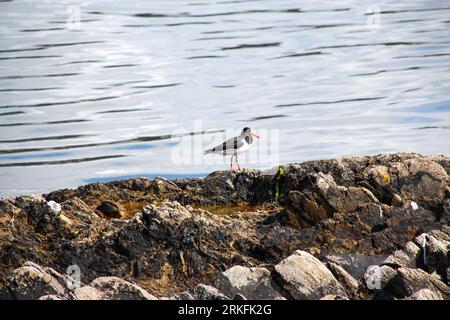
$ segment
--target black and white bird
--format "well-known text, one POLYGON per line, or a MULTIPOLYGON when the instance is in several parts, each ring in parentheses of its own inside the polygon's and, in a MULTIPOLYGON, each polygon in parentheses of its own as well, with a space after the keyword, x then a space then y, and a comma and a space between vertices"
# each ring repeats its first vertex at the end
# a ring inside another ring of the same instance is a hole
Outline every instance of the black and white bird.
POLYGON ((237 166, 239 171, 241 170, 238 160, 238 153, 241 153, 247 150, 253 142, 253 137, 260 138, 259 135, 251 131, 250 127, 244 127, 240 135, 229 139, 222 143, 208 150, 204 151, 204 154, 216 154, 226 156, 231 155, 230 167, 230 171, 233 171, 233 157, 235 157, 237 166))

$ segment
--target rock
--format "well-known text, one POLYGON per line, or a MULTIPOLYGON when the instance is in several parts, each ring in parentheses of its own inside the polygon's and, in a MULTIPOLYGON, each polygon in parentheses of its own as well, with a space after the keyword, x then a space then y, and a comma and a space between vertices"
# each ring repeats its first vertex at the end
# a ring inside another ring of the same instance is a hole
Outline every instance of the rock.
MULTIPOLYGON (((100 277, 111 275, 128 280, 157 297, 174 297, 181 292, 188 292, 196 298, 193 289, 198 283, 215 286, 220 273, 235 266, 263 266, 270 270, 297 250, 308 252, 326 262, 336 262, 360 283, 368 265, 377 265, 381 267, 421 269, 448 284, 448 245, 450 241, 450 189, 448 175, 450 156, 426 156, 410 153, 396 153, 365 157, 353 157, 288 164, 271 171, 245 170, 239 173, 215 172, 204 178, 174 180, 135 178, 112 182, 87 184, 75 189, 61 189, 42 196, 21 196, 14 199, 0 199, 0 295, 11 297, 8 284, 13 272, 29 260, 46 267, 42 269, 64 287, 64 294, 39 294, 76 300, 75 289, 68 289, 64 272, 69 266, 78 265, 82 271, 83 281, 87 284, 100 277), (107 216, 96 208, 107 202, 107 216), (52 210, 52 201, 61 205, 61 210, 52 210), (424 249, 420 234, 428 234, 424 249)), ((396 298, 387 286, 380 290, 369 290, 360 285, 355 298, 396 298)), ((94 297, 98 294, 81 284, 79 296, 94 297)), ((285 297, 292 298, 288 290, 276 287, 273 280, 270 284, 285 297)), ((335 269, 333 277, 337 280, 339 273, 335 269)), ((287 286, 294 292, 295 286, 287 286)), ((277 273, 272 272, 272 281, 277 273)))
POLYGON ((403 164, 398 163, 396 166, 398 174, 398 178, 400 183, 400 192, 403 197, 416 202, 431 210, 440 208, 440 205, 436 202, 441 202, 444 198, 446 188, 448 184, 449 180, 447 173, 441 165, 431 160, 418 158, 405 160, 403 164))
POLYGON ((349 274, 346 270, 336 263, 330 261, 326 263, 327 268, 330 270, 337 280, 345 289, 348 296, 353 296, 357 293, 359 286, 358 281, 349 274))
POLYGON ((241 294, 239 294, 239 293, 235 295, 232 300, 248 300, 246 297, 241 294))
POLYGON ((375 265, 369 267, 363 277, 364 282, 366 286, 369 290, 381 290, 385 288, 394 278, 397 274, 396 270, 388 266, 384 265, 380 266, 375 265))
POLYGON ((429 289, 421 289, 405 299, 406 300, 443 300, 442 296, 439 292, 433 291, 429 289))
POLYGON ((61 211, 61 205, 58 203, 54 201, 51 201, 47 202, 47 204, 51 209, 52 210, 56 213, 54 214, 59 214, 61 211))
MULTIPOLYGON (((104 295, 102 292, 91 286, 84 286, 77 288, 73 291, 73 295, 74 295, 76 300, 104 300, 104 295)), ((110 298, 110 296, 107 297, 110 298)))
POLYGON ((446 300, 450 295, 450 287, 432 275, 420 269, 398 268, 397 274, 386 288, 395 298, 404 298, 412 295, 422 289, 428 289, 432 291, 437 295, 441 295, 446 300))
MULTIPOLYGON (((447 269, 450 264, 450 242, 447 238, 450 233, 447 234, 440 231, 439 233, 434 232, 436 235, 441 237, 441 239, 436 238, 433 234, 433 230, 428 233, 424 233, 416 237, 413 241, 421 248, 418 266, 423 268, 430 273, 435 272, 442 277, 443 281, 447 283, 448 282, 447 269)), ((449 231, 446 227, 441 230, 449 231)))
POLYGON ((328 254, 324 256, 325 260, 335 263, 342 267, 346 271, 355 279, 361 279, 366 272, 368 267, 371 266, 381 264, 387 257, 383 255, 375 255, 371 256, 367 255, 352 253, 334 253, 332 254, 328 254))
POLYGON ((184 291, 182 292, 177 294, 172 297, 170 297, 174 300, 195 300, 195 297, 190 293, 186 291, 184 291))
POLYGON ((328 295, 326 295, 319 299, 322 300, 350 300, 350 299, 344 296, 328 295))
POLYGON ((346 296, 345 290, 328 269, 320 261, 310 254, 306 252, 298 250, 292 255, 285 259, 275 266, 274 271, 274 277, 276 282, 285 290, 289 293, 292 298, 299 300, 308 300, 319 299, 324 296, 330 294, 346 296))
POLYGON ((38 300, 65 300, 65 299, 59 296, 55 295, 45 295, 40 297, 39 296, 38 300))
POLYGON ((120 218, 121 216, 120 210, 117 204, 111 201, 104 201, 95 209, 97 210, 104 214, 106 216, 110 218, 120 218))
POLYGON ((91 282, 89 286, 94 288, 103 293, 102 298, 106 300, 157 300, 157 298, 135 284, 116 277, 100 277, 91 282))
POLYGON ((379 203, 375 197, 368 189, 359 187, 347 187, 337 185, 333 178, 330 174, 319 173, 307 175, 303 180, 299 182, 302 186, 302 191, 290 191, 287 197, 287 205, 285 213, 285 221, 294 226, 299 226, 306 227, 317 224, 321 220, 332 217, 335 212, 353 212, 363 203, 379 203))
POLYGON ((30 205, 30 203, 33 204, 37 204, 44 203, 46 202, 45 198, 39 195, 22 195, 24 196, 20 196, 15 199, 15 206, 21 209, 24 209, 30 205))
POLYGON ((396 268, 400 267, 409 268, 415 268, 417 264, 417 260, 419 259, 420 249, 417 245, 410 241, 406 245, 404 250, 397 250, 393 252, 390 256, 386 258, 382 264, 390 266, 396 268))
POLYGON ((10 296, 9 298, 20 300, 29 300, 38 299, 39 297, 47 295, 64 296, 66 291, 63 285, 44 269, 36 264, 29 262, 25 266, 15 269, 8 281, 7 286, 10 296))
POLYGON ((241 266, 234 266, 219 275, 216 283, 219 290, 228 296, 232 297, 238 294, 242 295, 249 299, 270 299, 274 299, 282 297, 273 287, 271 281, 270 272, 265 268, 254 268, 256 267, 249 268, 241 266))
POLYGON ((219 290, 214 287, 209 285, 199 284, 193 289, 193 293, 196 299, 199 300, 228 300, 231 298, 229 298, 220 292, 219 291, 219 290))
POLYGON ((418 209, 419 207, 417 203, 413 201, 407 200, 409 201, 406 201, 403 207, 406 209, 413 211, 418 209))

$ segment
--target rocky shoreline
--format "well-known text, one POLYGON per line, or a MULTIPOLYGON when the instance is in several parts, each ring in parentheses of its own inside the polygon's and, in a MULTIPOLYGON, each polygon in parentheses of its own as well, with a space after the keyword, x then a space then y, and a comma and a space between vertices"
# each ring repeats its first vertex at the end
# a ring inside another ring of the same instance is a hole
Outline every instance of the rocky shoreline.
POLYGON ((237 173, 215 172, 204 178, 170 180, 137 178, 108 183, 94 183, 74 189, 63 189, 40 196, 23 195, 14 199, 0 198, 0 299, 151 299, 450 299, 450 157, 397 153, 374 156, 321 160, 283 166, 275 173, 247 170, 237 173))

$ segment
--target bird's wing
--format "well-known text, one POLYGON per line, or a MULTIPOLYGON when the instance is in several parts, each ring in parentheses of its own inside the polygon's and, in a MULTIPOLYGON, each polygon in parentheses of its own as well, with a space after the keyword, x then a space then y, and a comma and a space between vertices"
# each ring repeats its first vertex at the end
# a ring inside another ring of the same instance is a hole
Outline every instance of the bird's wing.
POLYGON ((233 137, 218 145, 213 148, 210 149, 205 151, 205 155, 207 153, 225 153, 228 151, 232 150, 236 150, 243 146, 244 144, 244 140, 239 137, 233 137))

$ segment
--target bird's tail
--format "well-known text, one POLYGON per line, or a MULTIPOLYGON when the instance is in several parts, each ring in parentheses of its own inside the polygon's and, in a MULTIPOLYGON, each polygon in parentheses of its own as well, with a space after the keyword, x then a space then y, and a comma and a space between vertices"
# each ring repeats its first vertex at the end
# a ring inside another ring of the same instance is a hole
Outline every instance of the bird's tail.
POLYGON ((206 150, 202 153, 205 155, 213 153, 214 149, 213 151, 214 148, 206 150))

